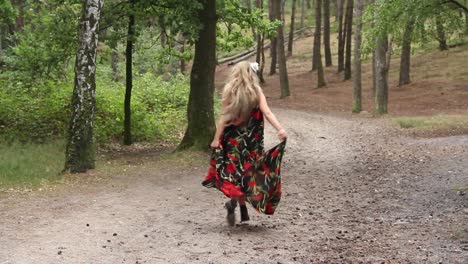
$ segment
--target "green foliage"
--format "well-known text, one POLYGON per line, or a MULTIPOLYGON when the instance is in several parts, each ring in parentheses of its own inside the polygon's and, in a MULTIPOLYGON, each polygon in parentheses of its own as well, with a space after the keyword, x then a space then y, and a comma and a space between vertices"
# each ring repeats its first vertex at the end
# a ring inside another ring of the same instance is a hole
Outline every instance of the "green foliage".
POLYGON ((0 3, 0 24, 9 24, 13 23, 18 12, 17 11, 12 5, 10 1, 1 0, 0 3))
POLYGON ((59 175, 63 168, 65 158, 64 151, 64 143, 61 141, 56 141, 45 144, 24 144, 16 142, 11 144, 0 144, 0 191, 12 187, 20 186, 30 188, 38 187, 42 184, 59 178, 59 175))
MULTIPOLYGON (((36 86, 32 89, 24 89, 17 87, 8 86, 8 83, 0 83, 5 89, 0 90, 0 136, 2 141, 45 142, 53 138, 64 138, 70 115, 72 86, 69 82, 57 83, 51 82, 36 86)), ((185 114, 188 97, 188 79, 184 76, 176 76, 167 81, 148 73, 135 79, 134 87, 132 125, 135 141, 170 140, 177 140, 185 124, 185 114)), ((123 84, 111 81, 106 78, 98 78, 96 92, 97 107, 95 125, 95 135, 98 143, 121 140, 123 127, 123 105, 125 89, 123 84)), ((97 75, 106 75, 101 72, 97 75)))
POLYGON ((218 1, 218 13, 219 19, 217 27, 217 48, 219 52, 229 52, 239 47, 246 48, 252 47, 255 43, 255 39, 251 32, 252 27, 259 33, 264 33, 268 39, 276 34, 276 28, 281 25, 282 22, 277 20, 272 22, 269 20, 263 10, 255 9, 250 13, 247 8, 242 5, 244 1, 234 0, 225 0, 221 1, 218 1))
POLYGON ((64 73, 63 69, 67 63, 74 55, 76 50, 78 21, 81 9, 81 5, 71 3, 66 5, 58 4, 54 6, 50 4, 39 3, 37 4, 31 4, 29 9, 26 9, 24 16, 29 21, 21 31, 15 33, 12 40, 15 45, 7 50, 4 60, 6 70, 17 72, 10 77, 27 82, 32 83, 35 78, 46 78, 57 77, 64 73))
POLYGON ((405 28, 407 23, 411 23, 414 28, 412 38, 412 42, 424 44, 428 41, 428 37, 432 38, 436 38, 437 34, 435 23, 437 18, 443 21, 443 25, 448 41, 462 38, 465 27, 463 19, 459 14, 459 10, 450 5, 449 1, 429 0, 396 0, 392 1, 380 0, 376 0, 374 4, 368 5, 363 15, 363 55, 370 54, 374 48, 376 38, 384 36, 391 35, 397 45, 401 44, 405 28))

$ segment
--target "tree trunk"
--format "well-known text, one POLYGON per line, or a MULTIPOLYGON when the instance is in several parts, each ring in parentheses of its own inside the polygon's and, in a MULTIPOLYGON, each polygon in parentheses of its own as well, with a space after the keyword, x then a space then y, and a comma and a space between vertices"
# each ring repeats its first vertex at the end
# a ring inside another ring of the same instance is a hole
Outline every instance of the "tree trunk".
POLYGON ((124 105, 124 137, 123 141, 124 145, 132 145, 131 126, 131 105, 132 83, 132 60, 133 46, 135 31, 135 19, 134 10, 135 0, 130 0, 131 9, 130 11, 128 23, 128 31, 126 47, 126 87, 124 105))
POLYGON ((114 48, 112 48, 111 55, 111 61, 112 75, 112 79, 115 83, 116 82, 119 80, 118 73, 118 59, 119 55, 117 50, 114 48))
POLYGON ((21 31, 24 27, 24 1, 22 0, 18 0, 14 1, 16 6, 17 6, 18 11, 18 15, 15 22, 15 32, 21 31))
POLYGON ((330 0, 324 0, 324 5, 323 9, 324 15, 324 40, 325 60, 325 66, 327 67, 332 66, 332 59, 330 43, 330 0))
MULTIPOLYGON (((185 37, 183 33, 179 33, 179 51, 182 55, 185 51, 185 46, 186 42, 185 37)), ((186 62, 184 58, 182 56, 180 59, 180 70, 181 74, 185 74, 186 70, 186 62)))
POLYGON ((345 42, 346 47, 345 64, 345 73, 344 80, 348 80, 351 79, 351 56, 352 52, 351 47, 352 40, 353 10, 353 0, 348 0, 347 2, 346 15, 346 38, 345 42))
POLYGON ((316 25, 314 37, 314 48, 313 65, 315 65, 317 70, 317 88, 320 88, 326 86, 324 75, 323 66, 321 58, 321 22, 322 0, 316 0, 316 7, 315 11, 316 25))
POLYGON ((343 20, 343 9, 344 1, 346 0, 338 0, 338 11, 337 9, 338 17, 338 72, 342 72, 344 69, 344 47, 345 47, 344 43, 343 20))
MULTIPOLYGON (((277 37, 273 37, 271 40, 270 49, 270 54, 271 60, 270 71, 269 75, 273 75, 276 73, 277 57, 277 37)), ((276 17, 275 14, 275 10, 276 0, 269 0, 269 13, 270 21, 274 21, 276 17)), ((278 9, 280 8, 278 5, 278 9)))
POLYGON ((372 97, 375 98, 376 94, 376 85, 377 87, 376 78, 376 57, 375 48, 372 53, 372 81, 373 79, 372 86, 372 97))
MULTIPOLYGON (((287 69, 286 58, 284 43, 284 24, 277 28, 277 51, 279 68, 280 80, 281 94, 281 98, 284 98, 290 95, 289 89, 289 85, 287 69)), ((281 18, 281 0, 274 0, 275 4, 275 14, 277 19, 281 18)))
POLYGON ((361 34, 362 26, 363 0, 357 0, 356 15, 356 26, 354 42, 355 43, 354 48, 354 67, 353 90, 353 98, 352 113, 360 113, 362 109, 362 89, 361 84, 362 86, 361 79, 361 47, 362 39, 361 34))
POLYGON ((68 137, 66 149, 66 158, 64 171, 68 170, 73 173, 79 173, 84 172, 95 167, 95 163, 93 133, 94 118, 96 101, 95 100, 95 91, 96 85, 95 81, 96 67, 96 52, 98 40, 97 31, 98 31, 100 15, 103 3, 101 0, 87 0, 83 2, 82 16, 80 24, 78 48, 76 57, 75 68, 74 89, 72 99, 72 113, 68 133, 68 137))
MULTIPOLYGON (((257 74, 261 83, 265 82, 263 75, 264 67, 264 47, 263 49, 264 43, 264 33, 259 31, 257 31, 257 45, 256 58, 256 62, 260 65, 259 70, 257 74)), ((256 8, 262 11, 263 13, 263 0, 256 0, 256 8)))
POLYGON ((188 125, 183 139, 178 148, 178 150, 189 148, 200 149, 204 149, 208 148, 213 136, 215 129, 213 102, 214 88, 214 77, 216 65, 216 25, 217 21, 216 6, 216 0, 198 0, 203 7, 198 13, 198 18, 202 25, 198 39, 195 43, 195 52, 190 79, 190 89, 189 100, 187 110, 187 117, 188 125))
MULTIPOLYGON (((305 6, 306 0, 300 0, 302 1, 301 4, 301 19, 300 26, 302 30, 305 26, 305 6)), ((300 33, 302 34, 305 32, 303 31, 300 33)))
POLYGON ((306 0, 307 2, 307 9, 311 9, 312 7, 310 0, 306 0))
POLYGON ((290 31, 288 43, 288 56, 292 56, 293 45, 294 35, 295 16, 296 10, 296 0, 292 0, 292 5, 291 18, 290 31))
POLYGON ((436 18, 436 22, 437 38, 439 42, 439 48, 442 52, 444 50, 448 50, 448 46, 447 44, 445 31, 443 25, 443 23, 440 17, 438 15, 436 18))
POLYGON ((375 52, 376 70, 375 68, 376 76, 376 85, 375 108, 375 112, 378 114, 387 114, 388 88, 388 71, 386 58, 388 47, 388 39, 387 35, 379 37, 376 41, 376 48, 375 52))
POLYGON ((411 54, 411 37, 413 29, 413 26, 414 20, 410 19, 407 23, 403 37, 402 44, 402 48, 400 66, 399 87, 410 83, 411 82, 410 77, 410 68, 411 62, 410 64, 411 54))

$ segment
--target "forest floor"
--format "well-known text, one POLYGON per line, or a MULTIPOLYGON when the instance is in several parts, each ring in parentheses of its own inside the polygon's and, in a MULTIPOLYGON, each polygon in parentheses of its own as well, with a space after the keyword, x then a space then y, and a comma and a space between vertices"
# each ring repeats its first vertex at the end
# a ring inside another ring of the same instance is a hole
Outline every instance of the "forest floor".
MULTIPOLYGON (((377 118, 372 116, 368 85, 364 84, 364 107, 367 113, 350 115, 351 82, 342 82, 332 69, 327 70, 328 88, 314 90, 314 76, 308 71, 306 45, 311 40, 303 39, 296 44, 298 55, 289 59, 291 98, 279 101, 277 76, 268 77, 264 89, 276 115, 290 134, 282 170, 283 198, 274 216, 261 215, 250 209, 251 219, 250 223, 229 227, 225 222, 224 196, 214 189, 207 189, 200 186, 208 167, 208 153, 169 154, 170 149, 139 146, 102 154, 98 168, 84 175, 67 175, 63 184, 25 194, 12 192, 0 194, 0 263, 300 263, 468 263, 468 138, 464 126, 454 130, 437 130, 426 133, 398 128, 391 117, 405 115, 468 114, 468 75, 460 74, 452 80, 450 76, 432 77, 424 65, 441 63, 446 58, 455 64, 467 48, 442 54, 434 53, 414 58, 414 84, 397 89, 391 81, 389 117, 377 118)), ((266 125, 265 146, 274 146, 277 140, 272 128, 266 125)), ((226 75, 226 66, 219 66, 218 86, 226 75)), ((453 74, 457 66, 445 74, 453 74)))

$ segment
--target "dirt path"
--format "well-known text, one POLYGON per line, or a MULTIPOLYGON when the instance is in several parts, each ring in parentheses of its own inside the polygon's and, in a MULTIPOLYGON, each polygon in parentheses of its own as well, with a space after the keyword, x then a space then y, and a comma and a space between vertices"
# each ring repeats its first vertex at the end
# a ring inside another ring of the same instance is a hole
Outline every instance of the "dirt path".
MULTIPOLYGON (((96 184, 85 184, 61 187, 56 191, 0 197, 0 263, 248 263, 468 263, 468 194, 453 189, 468 182, 468 136, 433 139, 412 139, 403 136, 387 125, 385 119, 367 119, 327 116, 292 110, 274 109, 290 134, 283 169, 283 198, 275 215, 270 217, 251 211, 250 225, 228 227, 225 221, 224 199, 219 191, 202 188, 200 183, 207 170, 207 156, 193 156, 191 162, 181 162, 152 155, 114 160, 115 164, 126 160, 128 165, 115 166, 112 178, 96 184)), ((271 128, 267 127, 266 146, 275 144, 271 128)))

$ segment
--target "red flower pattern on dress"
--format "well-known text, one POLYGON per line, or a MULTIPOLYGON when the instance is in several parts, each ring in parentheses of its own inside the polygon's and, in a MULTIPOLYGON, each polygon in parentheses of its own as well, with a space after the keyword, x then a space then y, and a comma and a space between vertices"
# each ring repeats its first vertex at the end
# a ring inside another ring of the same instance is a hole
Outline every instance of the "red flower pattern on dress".
POLYGON ((228 125, 221 136, 220 143, 223 148, 214 150, 211 158, 209 171, 202 184, 206 187, 214 187, 218 189, 228 197, 237 197, 245 195, 247 201, 259 212, 267 214, 273 214, 281 199, 281 182, 280 169, 281 161, 285 146, 285 142, 281 143, 270 150, 265 152, 263 146, 263 130, 264 124, 263 115, 257 106, 252 112, 250 117, 241 127, 235 124, 228 125))
POLYGON ((239 146, 239 142, 233 138, 230 138, 228 139, 230 143, 234 146, 239 146))
POLYGON ((236 171, 236 167, 233 163, 229 163, 226 168, 226 172, 231 174, 235 172, 236 171))

